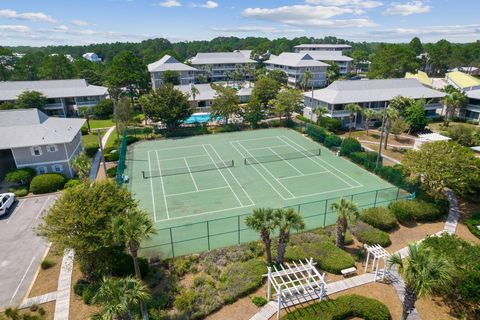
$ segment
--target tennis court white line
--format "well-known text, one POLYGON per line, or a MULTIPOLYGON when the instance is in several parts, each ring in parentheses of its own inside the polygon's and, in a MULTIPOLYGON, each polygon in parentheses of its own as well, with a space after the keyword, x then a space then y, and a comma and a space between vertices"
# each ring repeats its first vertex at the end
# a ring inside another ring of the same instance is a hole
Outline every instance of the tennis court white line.
POLYGON ((283 145, 277 145, 264 147, 260 147, 250 148, 249 150, 253 151, 254 150, 260 150, 268 148, 276 148, 288 146, 285 144, 281 144, 283 145))
POLYGON ((150 149, 149 152, 152 151, 158 151, 171 150, 176 149, 191 148, 195 148, 200 146, 198 145, 192 145, 188 146, 181 146, 165 148, 157 149, 150 149))
POLYGON ((185 157, 183 159, 187 168, 193 183, 195 187, 197 192, 199 191, 198 187, 194 178, 192 174, 191 170, 185 157))
MULTIPOLYGON (((252 199, 247 192, 240 183, 236 177, 230 169, 230 168, 227 167, 227 169, 238 185, 242 190, 249 200, 251 204, 251 205, 255 205, 255 203, 252 199)), ((221 160, 221 158, 217 151, 213 146, 214 145, 209 144, 210 148, 213 150, 220 160, 221 160)))
MULTIPOLYGON (((272 185, 270 181, 268 181, 262 173, 254 166, 252 166, 257 173, 262 177, 267 184, 271 186, 272 189, 284 200, 290 200, 288 199, 287 199, 272 185)), ((244 158, 246 158, 246 156, 241 152, 239 150, 234 144, 235 141, 230 141, 231 146, 244 158)))
MULTIPOLYGON (((253 205, 249 205, 245 206, 242 206, 234 207, 223 209, 205 212, 200 213, 196 214, 193 214, 185 216, 172 218, 168 219, 159 220, 156 222, 168 221, 181 219, 188 218, 196 216, 204 215, 208 214, 221 212, 238 209, 250 207, 255 206, 253 205)), ((237 216, 233 216, 233 218, 236 217, 237 216)), ((232 217, 226 217, 228 218, 232 218, 232 217)))
POLYGON ((186 158, 194 158, 203 157, 207 157, 209 156, 202 154, 204 155, 196 155, 184 157, 179 157, 163 159, 160 159, 160 161, 165 161, 176 160, 180 160, 186 158))
POLYGON ((312 196, 324 194, 341 191, 345 190, 349 190, 361 187, 362 186, 352 186, 348 187, 342 188, 330 190, 322 192, 315 193, 298 196, 295 199, 303 198, 312 196))
POLYGON ((160 162, 157 151, 155 151, 156 156, 157 160, 158 168, 160 175, 160 179, 162 188, 162 192, 164 200, 165 207, 168 220, 170 217, 169 218, 168 204, 167 206, 166 192, 164 186, 163 178, 161 175, 161 171, 160 162))
MULTIPOLYGON (((318 159, 330 167, 337 172, 342 174, 349 179, 354 182, 360 187, 364 185, 362 184, 357 181, 336 168, 324 160, 320 158, 318 159)), ((296 147, 292 145, 292 148, 296 149, 298 152, 300 147, 302 149, 307 152, 307 149, 285 136, 279 137, 279 139, 283 141, 282 139, 283 138, 288 140, 293 144, 297 145, 299 147, 297 148, 296 147)), ((356 187, 333 172, 331 170, 331 173, 339 179, 347 184, 352 187, 356 187)), ((316 162, 314 159, 309 158, 313 161, 316 162)), ((289 143, 285 141, 284 141, 284 142, 289 143)))
POLYGON ((189 194, 198 193, 206 191, 218 190, 222 189, 229 188, 228 186, 223 186, 221 187, 210 188, 204 189, 200 189, 196 191, 191 191, 178 193, 172 194, 167 194, 166 197, 171 197, 176 196, 189 194))
MULTIPOLYGON (((154 221, 157 222, 156 215, 155 202, 154 197, 153 184, 153 180, 151 177, 150 181, 151 193, 153 209, 154 217, 154 221)), ((150 151, 147 152, 148 161, 148 165, 150 172, 152 171, 151 166, 150 155, 150 151)))
POLYGON ((256 159, 241 143, 237 141, 237 144, 245 151, 254 159, 255 159, 262 168, 264 168, 268 174, 280 184, 291 196, 290 198, 284 199, 286 200, 290 199, 295 198, 295 195, 287 188, 282 184, 280 180, 279 180, 261 163, 257 160, 256 159))
POLYGON ((233 141, 236 142, 251 141, 262 140, 271 139, 275 139, 276 136, 271 136, 267 137, 263 137, 257 138, 247 139, 233 141))
POLYGON ((291 176, 278 178, 280 180, 286 180, 288 179, 301 177, 317 175, 325 173, 330 173, 330 171, 326 170, 328 171, 324 171, 311 173, 306 174, 298 175, 291 176))
POLYGON ((304 175, 303 173, 294 166, 287 160, 285 159, 271 148, 272 147, 268 147, 268 149, 276 155, 281 159, 282 159, 282 161, 286 163, 296 171, 302 176, 304 175))
POLYGON ((202 145, 203 148, 210 158, 211 160, 215 165, 215 166, 220 174, 221 174, 224 180, 227 184, 234 195, 239 203, 242 207, 244 206, 235 192, 223 174, 221 170, 218 170, 218 166, 211 155, 210 154, 206 148, 205 145, 202 145))

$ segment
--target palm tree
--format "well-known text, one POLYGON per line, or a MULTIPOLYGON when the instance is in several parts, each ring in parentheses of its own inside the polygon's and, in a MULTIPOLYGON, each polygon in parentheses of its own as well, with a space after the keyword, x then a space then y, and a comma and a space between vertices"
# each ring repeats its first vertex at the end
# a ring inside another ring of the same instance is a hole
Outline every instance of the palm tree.
POLYGON ((389 106, 386 111, 386 115, 385 132, 386 130, 384 149, 387 150, 389 133, 391 128, 394 121, 399 118, 399 111, 393 107, 389 106))
POLYGON ((343 198, 341 198, 339 202, 334 203, 331 205, 331 209, 337 211, 338 215, 336 223, 336 246, 343 249, 345 240, 345 234, 348 228, 348 223, 353 221, 358 218, 359 212, 357 206, 352 202, 343 198))
POLYGON ((356 116, 357 114, 362 111, 362 107, 360 105, 351 103, 345 106, 345 110, 349 112, 349 118, 350 122, 349 129, 349 136, 351 136, 352 127, 354 115, 356 119, 356 116))
MULTIPOLYGON (((305 71, 307 72, 304 72, 302 79, 303 80, 302 83, 304 91, 307 91, 308 87, 308 85, 313 76, 311 72, 309 71, 305 71)), ((312 86, 313 88, 313 85, 312 86)), ((313 89, 312 90, 313 92, 313 89)))
POLYGON ((321 107, 319 107, 315 109, 315 113, 317 117, 317 124, 320 125, 321 117, 322 119, 323 115, 329 113, 329 112, 328 108, 320 106, 321 107))
POLYGON ((444 122, 444 126, 448 126, 449 124, 449 120, 455 113, 455 112, 464 107, 468 104, 468 98, 462 93, 457 91, 453 91, 453 92, 445 96, 442 100, 442 102, 445 106, 446 110, 445 109, 444 122))
POLYGON ((199 93, 200 93, 198 89, 198 88, 195 87, 194 84, 191 84, 190 91, 193 101, 193 103, 194 107, 196 103, 196 98, 199 93))
POLYGON ((301 230, 305 228, 305 224, 302 216, 292 208, 286 209, 279 209, 275 210, 274 214, 276 225, 279 229, 279 234, 276 264, 283 264, 286 247, 289 241, 290 231, 293 230, 301 230))
MULTIPOLYGON (((114 243, 125 245, 133 259, 135 274, 140 281, 142 278, 138 260, 138 252, 141 242, 150 238, 150 236, 156 233, 150 216, 144 211, 137 208, 132 210, 128 210, 124 215, 114 217, 112 222, 114 238, 114 243)), ((148 313, 145 305, 141 303, 142 314, 144 319, 148 319, 148 313)))
POLYGON ((272 264, 271 243, 271 239, 270 237, 276 226, 276 225, 273 213, 273 209, 269 208, 260 208, 253 210, 252 215, 248 216, 245 221, 247 226, 251 229, 260 233, 261 240, 264 242, 268 264, 272 264))
POLYGON ((150 298, 150 293, 147 287, 140 280, 130 276, 123 278, 104 278, 99 289, 93 298, 93 303, 102 305, 102 311, 99 313, 94 315, 93 319, 110 320, 133 320, 132 309, 135 305, 142 304, 150 298))
POLYGON ((418 298, 429 295, 438 290, 444 289, 451 285, 452 281, 453 267, 449 261, 442 256, 437 256, 430 250, 416 244, 410 244, 408 248, 409 254, 407 259, 403 260, 399 254, 392 255, 389 259, 390 266, 396 266, 405 283, 405 291, 403 305, 402 319, 405 320, 415 307, 415 303, 418 298))
POLYGON ((365 119, 366 134, 368 137, 369 133, 369 124, 370 120, 376 116, 376 113, 374 109, 368 108, 363 111, 364 121, 365 119))
POLYGON ((80 180, 84 181, 88 179, 89 177, 90 170, 91 166, 91 161, 89 157, 84 153, 82 152, 74 158, 70 160, 70 164, 72 168, 76 173, 78 176, 80 180))

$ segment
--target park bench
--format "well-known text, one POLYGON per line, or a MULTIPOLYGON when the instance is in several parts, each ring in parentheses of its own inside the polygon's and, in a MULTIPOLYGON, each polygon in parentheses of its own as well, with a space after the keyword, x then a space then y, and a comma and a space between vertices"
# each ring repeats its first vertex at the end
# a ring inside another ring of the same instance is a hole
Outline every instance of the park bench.
POLYGON ((341 272, 344 277, 345 277, 355 274, 357 270, 355 267, 349 267, 351 268, 342 269, 341 272))

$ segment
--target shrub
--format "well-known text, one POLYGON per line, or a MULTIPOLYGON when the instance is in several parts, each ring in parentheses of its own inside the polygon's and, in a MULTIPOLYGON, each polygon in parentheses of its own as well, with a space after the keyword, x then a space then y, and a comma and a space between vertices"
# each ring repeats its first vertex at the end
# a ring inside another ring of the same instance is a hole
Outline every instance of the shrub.
POLYGON ((264 297, 256 296, 252 298, 252 303, 258 307, 262 307, 268 303, 268 302, 264 297))
POLYGON ((23 197, 29 194, 27 193, 29 192, 27 187, 10 187, 8 190, 13 193, 14 193, 16 197, 23 197))
POLYGON ((65 189, 74 187, 82 183, 81 182, 79 179, 70 179, 72 180, 68 180, 65 184, 64 187, 65 189))
POLYGON ((84 289, 89 285, 89 283, 88 281, 84 279, 79 279, 75 284, 73 288, 74 289, 74 293, 79 296, 82 296, 83 294, 84 289))
POLYGON ((91 158, 94 157, 99 148, 98 144, 88 144, 84 146, 84 150, 86 155, 91 158))
POLYGON ((99 285, 97 284, 87 284, 83 289, 82 294, 82 298, 83 302, 87 305, 91 305, 93 301, 92 300, 99 288, 99 285))
POLYGON ((309 136, 315 141, 323 143, 325 139, 325 138, 328 134, 326 130, 325 129, 318 126, 312 125, 311 124, 307 126, 306 133, 309 136))
POLYGON ((327 136, 324 141, 324 145, 329 148, 332 148, 340 146, 342 142, 342 139, 338 136, 334 134, 330 134, 332 135, 327 136))
POLYGON ((41 268, 44 270, 48 269, 54 266, 55 264, 54 262, 48 259, 44 259, 41 263, 41 268))
MULTIPOLYGON (((350 155, 350 159, 354 162, 365 167, 368 170, 373 171, 375 168, 378 154, 377 152, 369 151, 362 151, 358 152, 352 152, 350 155)), ((380 158, 380 164, 382 159, 383 158, 380 158)))
POLYGON ((247 261, 243 262, 229 264, 222 273, 220 277, 220 284, 219 289, 222 293, 222 297, 225 303, 231 303, 243 296, 252 292, 261 286, 263 281, 263 275, 265 272, 265 263, 259 259, 252 259, 247 261))
POLYGON ((391 317, 389 310, 385 304, 377 300, 354 294, 351 294, 338 297, 339 298, 320 301, 303 308, 299 308, 289 313, 281 319, 290 320, 296 319, 309 320, 315 320, 319 319, 326 320, 335 320, 355 318, 356 317, 367 320, 389 320, 391 317))
POLYGON ((105 99, 100 101, 92 108, 92 110, 94 115, 99 118, 104 119, 105 119, 112 116, 114 111, 113 101, 110 99, 105 99))
POLYGON ((36 174, 36 170, 32 168, 26 168, 16 169, 7 173, 6 176, 6 180, 7 182, 24 184, 29 184, 36 174))
POLYGON ((108 168, 107 171, 107 177, 114 178, 116 176, 117 170, 117 166, 113 166, 115 167, 108 168))
POLYGON ((350 229, 353 235, 361 242, 369 245, 378 244, 383 247, 388 247, 391 243, 389 234, 372 226, 361 221, 357 221, 350 225, 350 229))
MULTIPOLYGON (((128 135, 124 138, 126 139, 126 144, 129 145, 134 143, 140 140, 136 137, 131 135, 128 135)), ((115 140, 115 144, 118 144, 118 140, 115 140)))
POLYGON ((293 245, 288 246, 285 255, 285 260, 290 261, 296 261, 307 258, 313 258, 321 269, 325 271, 337 274, 340 274, 342 269, 353 267, 355 263, 354 259, 346 252, 335 246, 329 239, 325 241, 320 241, 293 246, 293 245))
POLYGON ((415 186, 411 182, 407 181, 406 177, 405 170, 402 165, 397 165, 393 166, 382 166, 376 171, 377 175, 396 186, 402 188, 409 190, 413 190, 415 186))
POLYGON ((444 213, 439 206, 425 201, 416 199, 412 201, 407 200, 403 200, 392 202, 389 206, 391 213, 396 216, 397 220, 401 222, 414 222, 412 221, 422 222, 435 221, 441 218, 444 213))
POLYGON ((354 152, 358 152, 362 150, 362 147, 360 143, 357 139, 351 137, 347 137, 341 142, 341 146, 340 149, 341 155, 346 156, 350 156, 350 154, 354 152))
POLYGON ((120 160, 119 159, 119 153, 116 147, 109 147, 104 149, 104 157, 106 162, 111 162, 120 160))
POLYGON ((375 208, 369 208, 362 211, 360 215, 360 220, 370 225, 383 231, 389 231, 394 229, 398 227, 398 223, 396 218, 387 208, 381 207, 375 208))
POLYGON ((89 134, 88 129, 87 127, 82 126, 81 129, 81 133, 83 137, 83 135, 87 135, 89 134))
POLYGON ((54 173, 48 173, 36 176, 32 180, 30 186, 30 190, 35 194, 41 194, 45 193, 54 192, 63 189, 64 186, 67 180, 62 174, 54 173))
POLYGON ((324 127, 328 130, 332 132, 334 132, 338 130, 341 126, 341 121, 338 119, 326 117, 322 117, 320 121, 320 126, 324 127))
POLYGON ((475 213, 467 219, 466 218, 465 223, 472 234, 473 234, 478 238, 480 238, 480 230, 478 227, 480 224, 480 212, 477 212, 475 213))

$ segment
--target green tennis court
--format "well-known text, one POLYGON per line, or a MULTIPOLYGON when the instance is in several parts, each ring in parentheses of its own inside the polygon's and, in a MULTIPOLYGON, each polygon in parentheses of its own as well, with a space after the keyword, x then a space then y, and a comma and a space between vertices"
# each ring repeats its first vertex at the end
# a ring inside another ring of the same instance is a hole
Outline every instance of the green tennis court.
POLYGON ((335 156, 332 152, 295 131, 281 128, 207 135, 184 138, 140 142, 129 147, 127 155, 127 173, 130 177, 129 188, 139 201, 141 206, 150 212, 159 232, 143 246, 143 255, 171 256, 203 251, 256 239, 257 235, 245 227, 244 218, 256 207, 295 207, 304 217, 309 228, 333 224, 336 218, 329 208, 330 204, 343 196, 351 198, 361 207, 365 207, 387 203, 403 195, 393 186, 345 159, 335 156))

